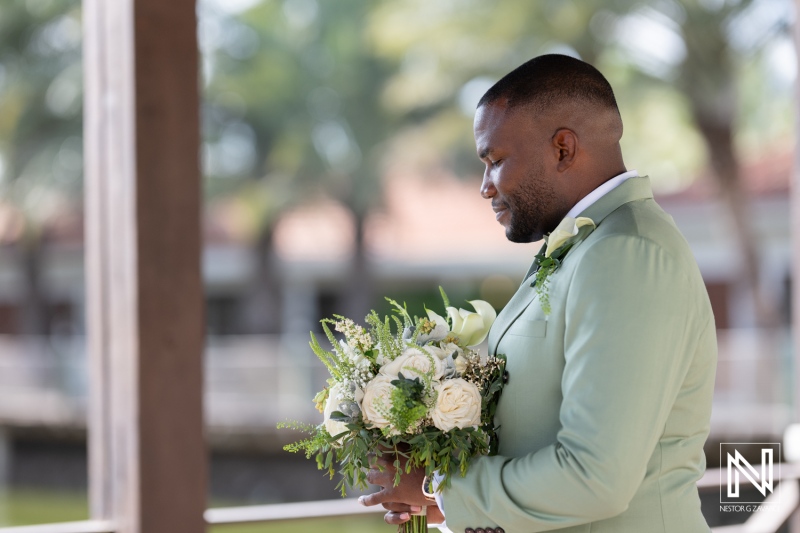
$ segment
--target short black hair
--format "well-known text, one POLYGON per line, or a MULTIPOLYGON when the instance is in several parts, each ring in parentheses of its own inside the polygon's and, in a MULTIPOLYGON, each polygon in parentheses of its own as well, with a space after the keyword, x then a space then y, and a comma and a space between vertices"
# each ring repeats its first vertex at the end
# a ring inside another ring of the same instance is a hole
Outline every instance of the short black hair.
POLYGON ((604 76, 593 66, 583 61, 569 56, 557 54, 549 54, 533 58, 506 75, 488 90, 479 101, 477 108, 505 99, 509 109, 521 107, 530 108, 536 113, 560 103, 572 100, 579 100, 619 111, 611 86, 604 76))

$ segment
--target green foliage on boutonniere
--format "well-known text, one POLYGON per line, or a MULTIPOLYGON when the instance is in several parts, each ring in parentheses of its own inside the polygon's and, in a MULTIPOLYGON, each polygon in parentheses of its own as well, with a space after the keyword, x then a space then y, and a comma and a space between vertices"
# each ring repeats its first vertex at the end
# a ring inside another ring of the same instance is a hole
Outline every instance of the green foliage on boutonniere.
POLYGON ((594 223, 582 226, 578 229, 576 234, 568 239, 560 246, 554 250, 547 257, 545 248, 542 248, 534 260, 537 266, 534 279, 530 286, 535 288, 540 304, 545 315, 549 315, 551 311, 551 307, 548 289, 551 275, 559 268, 568 252, 577 244, 587 237, 595 228, 594 223))
POLYGON ((560 266, 560 261, 551 257, 545 259, 543 250, 536 258, 538 264, 538 268, 535 274, 535 279, 532 285, 536 290, 542 308, 545 314, 549 315, 551 311, 548 288, 551 274, 560 266))

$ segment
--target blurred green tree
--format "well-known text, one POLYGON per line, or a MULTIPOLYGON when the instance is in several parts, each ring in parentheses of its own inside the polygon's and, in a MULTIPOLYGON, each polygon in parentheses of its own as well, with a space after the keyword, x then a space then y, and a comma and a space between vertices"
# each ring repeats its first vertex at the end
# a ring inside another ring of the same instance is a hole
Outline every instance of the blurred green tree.
MULTIPOLYGON (((484 3, 462 0, 440 3, 434 8, 423 0, 381 3, 372 13, 372 35, 378 54, 405 61, 389 82, 388 88, 425 84, 426 89, 413 94, 400 89, 392 103, 408 113, 439 106, 442 110, 427 123, 432 142, 438 140, 464 156, 464 139, 452 133, 438 134, 445 126, 456 127, 452 109, 442 104, 459 98, 473 105, 482 92, 495 80, 530 57, 547 52, 572 53, 610 73, 623 107, 631 102, 655 101, 677 117, 685 109, 704 146, 715 181, 732 218, 742 263, 742 283, 753 297, 755 322, 762 326, 777 326, 776 302, 770 301, 759 287, 759 252, 753 230, 735 141, 743 110, 753 103, 740 101, 737 89, 742 80, 743 65, 776 39, 786 35, 791 7, 790 1, 754 0, 670 0, 652 3, 624 0, 560 1, 529 2, 524 0, 484 3), (408 62, 415 55, 439 63, 439 68, 427 68, 423 62, 408 62), (684 101, 674 99, 677 88, 684 101)), ((674 137, 663 156, 680 160, 680 170, 693 166, 695 157, 685 158, 686 153, 695 151, 691 130, 674 137)), ((688 129, 679 120, 671 119, 671 129, 688 129)), ((648 116, 643 117, 641 127, 647 128, 648 116)), ((655 135, 669 136, 663 130, 655 135)))
POLYGON ((65 204, 80 204, 82 191, 82 86, 80 0, 45 0, 33 1, 13 0, 0 3, 0 200, 22 220, 22 234, 16 243, 24 283, 19 298, 20 315, 19 330, 26 334, 44 334, 47 330, 47 309, 41 286, 43 225, 65 204))
POLYGON ((272 236, 275 221, 287 209, 321 194, 339 200, 352 214, 355 234, 353 256, 338 311, 349 316, 364 316, 371 306, 370 274, 366 264, 364 229, 366 214, 381 200, 380 150, 404 117, 381 104, 383 86, 396 67, 392 60, 375 56, 365 34, 365 22, 374 3, 364 0, 317 2, 313 0, 288 0, 261 3, 242 13, 224 12, 221 3, 207 3, 200 34, 206 60, 205 73, 204 135, 207 140, 205 156, 209 195, 235 195, 250 209, 258 275, 251 295, 250 331, 276 331, 280 308, 267 309, 262 303, 279 301, 279 287, 276 281, 272 236))
MULTIPOLYGON (((465 175, 480 175, 471 137, 470 117, 476 100, 492 81, 528 58, 549 51, 574 52, 608 72, 618 92, 645 118, 625 121, 636 135, 655 137, 659 157, 673 161, 679 177, 706 155, 734 218, 748 286, 754 291, 760 317, 771 318, 770 303, 758 293, 758 252, 750 228, 734 138, 744 104, 736 97, 744 60, 758 54, 785 26, 791 4, 785 0, 670 0, 649 4, 625 0, 566 0, 482 2, 471 0, 429 1, 308 0, 204 0, 199 3, 200 42, 203 52, 203 123, 205 172, 209 199, 227 198, 246 214, 259 273, 250 296, 250 331, 276 331, 280 328, 279 285, 273 250, 274 223, 288 208, 321 194, 337 199, 352 212, 355 231, 354 258, 339 311, 356 317, 370 306, 370 278, 365 259, 364 222, 367 213, 382 197, 381 181, 383 157, 392 156, 421 170, 441 164, 465 175), (669 128, 650 126, 656 114, 669 128)), ((0 4, 0 195, 24 217, 25 238, 19 241, 26 286, 20 301, 24 308, 23 332, 44 332, 44 308, 40 288, 42 226, 59 202, 82 202, 80 4, 78 0, 11 0, 0 4)))

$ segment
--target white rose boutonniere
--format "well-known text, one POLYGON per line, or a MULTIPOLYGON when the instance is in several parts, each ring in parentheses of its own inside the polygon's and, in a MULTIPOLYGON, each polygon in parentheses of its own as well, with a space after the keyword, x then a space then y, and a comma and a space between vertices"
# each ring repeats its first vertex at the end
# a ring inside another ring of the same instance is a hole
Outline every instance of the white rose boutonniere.
POLYGON ((560 266, 565 257, 572 247, 583 240, 595 229, 596 225, 590 218, 584 217, 573 218, 567 217, 549 234, 545 236, 546 245, 543 251, 536 255, 535 261, 538 267, 532 286, 536 288, 542 308, 547 315, 551 310, 548 291, 549 278, 560 266))
POLYGON ((481 394, 477 387, 473 384, 460 378, 446 380, 435 386, 435 390, 437 394, 436 404, 432 410, 430 415, 435 427, 443 431, 449 431, 457 427, 462 429, 467 427, 480 425, 481 416, 481 394))

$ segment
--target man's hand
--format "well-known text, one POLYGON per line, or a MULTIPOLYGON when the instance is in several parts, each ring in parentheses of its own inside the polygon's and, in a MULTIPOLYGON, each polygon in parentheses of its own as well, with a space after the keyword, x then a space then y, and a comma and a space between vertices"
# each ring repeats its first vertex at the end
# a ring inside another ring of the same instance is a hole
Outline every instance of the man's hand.
MULTIPOLYGON (((385 522, 389 524, 399 525, 409 521, 412 514, 419 514, 420 508, 416 506, 410 506, 405 504, 395 503, 384 503, 383 507, 388 510, 384 518, 385 522)), ((430 502, 426 509, 426 513, 428 524, 440 524, 445 521, 445 517, 435 502, 430 502)))
POLYGON ((368 482, 382 487, 381 491, 358 498, 361 504, 367 506, 382 504, 385 509, 389 510, 385 517, 385 521, 390 524, 401 524, 409 520, 411 514, 420 513, 423 507, 428 506, 428 517, 432 523, 441 523, 444 519, 436 504, 425 497, 422 491, 422 484, 425 474, 424 468, 412 468, 410 472, 401 472, 400 483, 394 487, 394 481, 396 470, 393 464, 393 456, 388 454, 376 459, 367 476, 368 482))

